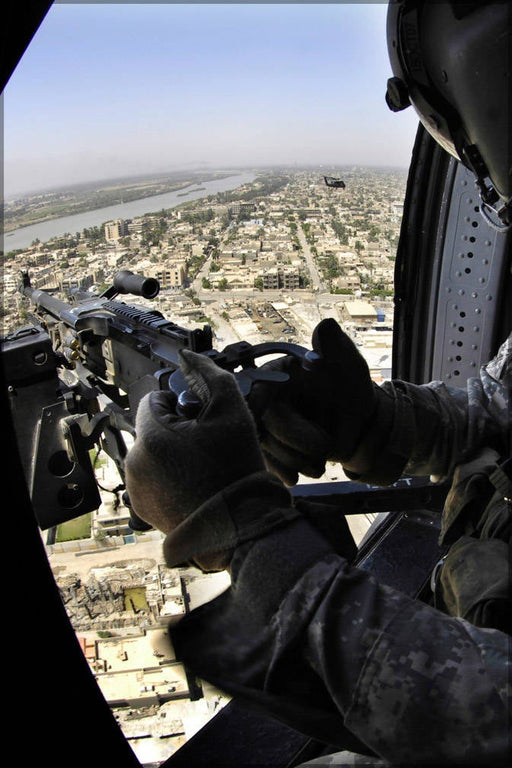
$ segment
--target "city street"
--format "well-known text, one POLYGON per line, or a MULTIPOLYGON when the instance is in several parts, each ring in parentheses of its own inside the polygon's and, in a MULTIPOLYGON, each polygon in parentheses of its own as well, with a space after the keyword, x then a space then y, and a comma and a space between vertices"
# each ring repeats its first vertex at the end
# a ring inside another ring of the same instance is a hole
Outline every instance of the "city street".
POLYGON ((311 280, 313 289, 319 291, 325 290, 318 270, 302 227, 298 226, 297 229, 297 233, 299 241, 302 247, 302 251, 305 259, 311 280))

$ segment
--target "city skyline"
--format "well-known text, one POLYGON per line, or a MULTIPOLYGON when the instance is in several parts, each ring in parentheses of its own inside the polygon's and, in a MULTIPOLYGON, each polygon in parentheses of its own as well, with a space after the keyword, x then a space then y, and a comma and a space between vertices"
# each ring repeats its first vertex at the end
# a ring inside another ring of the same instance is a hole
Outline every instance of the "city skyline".
POLYGON ((418 120, 412 108, 397 116, 389 111, 384 100, 387 77, 391 75, 386 46, 386 3, 236 4, 57 3, 51 9, 4 91, 4 191, 6 199, 23 193, 115 177, 161 173, 188 167, 226 167, 323 164, 408 167, 418 120))

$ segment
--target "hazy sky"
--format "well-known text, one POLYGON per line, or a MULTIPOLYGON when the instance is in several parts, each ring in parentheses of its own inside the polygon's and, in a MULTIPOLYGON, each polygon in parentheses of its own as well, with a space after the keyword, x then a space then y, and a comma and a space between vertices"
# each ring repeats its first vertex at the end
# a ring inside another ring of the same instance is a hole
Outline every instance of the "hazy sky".
POLYGON ((396 115, 389 111, 384 100, 387 78, 391 75, 386 46, 386 3, 361 3, 293 4, 96 3, 54 4, 4 91, 4 196, 60 185, 131 174, 161 172, 204 162, 214 167, 267 164, 392 165, 408 167, 418 120, 412 108, 396 115))

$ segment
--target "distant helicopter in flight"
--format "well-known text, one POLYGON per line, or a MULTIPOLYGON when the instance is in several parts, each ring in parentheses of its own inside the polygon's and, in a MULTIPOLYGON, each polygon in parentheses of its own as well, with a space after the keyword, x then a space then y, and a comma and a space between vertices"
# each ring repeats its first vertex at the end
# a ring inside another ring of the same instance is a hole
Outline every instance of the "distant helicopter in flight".
POLYGON ((325 184, 329 187, 343 189, 346 187, 345 183, 342 179, 334 177, 328 176, 324 176, 325 184))

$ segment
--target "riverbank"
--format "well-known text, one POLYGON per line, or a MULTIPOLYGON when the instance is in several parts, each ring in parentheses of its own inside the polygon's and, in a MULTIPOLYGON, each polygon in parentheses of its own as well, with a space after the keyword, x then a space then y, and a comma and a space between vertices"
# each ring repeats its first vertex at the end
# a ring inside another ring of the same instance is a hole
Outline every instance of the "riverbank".
POLYGON ((199 177, 197 172, 182 173, 169 176, 134 180, 112 181, 94 185, 89 184, 76 186, 69 189, 55 190, 6 201, 4 213, 4 232, 8 233, 49 220, 62 218, 115 205, 188 189, 193 185, 197 187, 206 182, 225 178, 233 175, 233 171, 216 171, 208 173, 202 173, 199 177))
POLYGON ((203 183, 203 179, 199 188, 197 180, 180 190, 146 197, 81 213, 41 222, 7 233, 4 237, 4 253, 29 247, 35 240, 46 242, 51 239, 69 233, 74 234, 84 229, 102 225, 108 221, 119 219, 130 219, 167 209, 222 192, 228 192, 255 180, 256 172, 242 172, 203 183))

